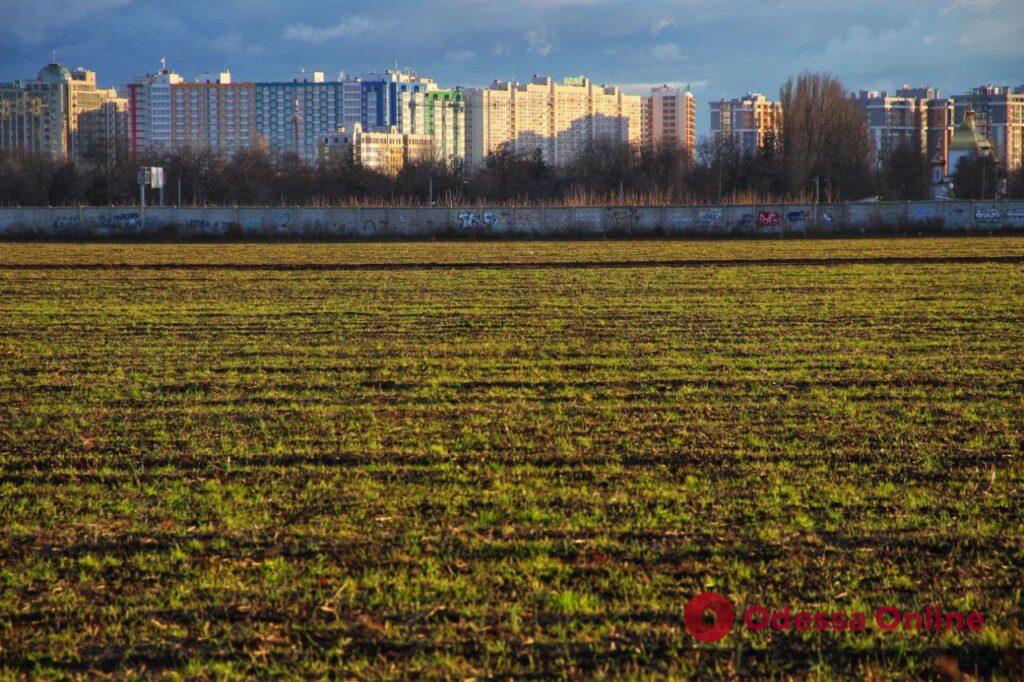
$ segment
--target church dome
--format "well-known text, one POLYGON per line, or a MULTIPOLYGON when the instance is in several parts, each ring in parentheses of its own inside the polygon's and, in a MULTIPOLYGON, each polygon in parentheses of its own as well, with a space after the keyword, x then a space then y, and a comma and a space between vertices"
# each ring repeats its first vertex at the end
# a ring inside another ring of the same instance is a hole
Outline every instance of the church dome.
POLYGON ((968 154, 975 154, 981 156, 990 154, 992 150, 992 145, 976 128, 974 110, 968 110, 965 114, 963 122, 955 129, 950 145, 950 152, 960 152, 968 154))

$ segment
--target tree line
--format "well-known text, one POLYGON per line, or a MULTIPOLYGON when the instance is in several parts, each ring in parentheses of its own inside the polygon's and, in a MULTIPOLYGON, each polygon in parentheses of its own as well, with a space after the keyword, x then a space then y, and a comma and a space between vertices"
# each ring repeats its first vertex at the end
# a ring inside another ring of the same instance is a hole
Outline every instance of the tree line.
MULTIPOLYGON (((263 148, 246 149, 227 159, 207 150, 111 157, 105 149, 89 150, 79 163, 11 151, 0 155, 0 205, 131 205, 139 202, 138 167, 163 166, 166 180, 165 203, 173 205, 420 205, 526 204, 633 204, 744 203, 823 200, 840 201, 877 197, 884 200, 927 200, 931 192, 929 160, 917 145, 900 146, 881 159, 875 158, 863 112, 838 80, 827 74, 805 73, 788 81, 779 92, 785 117, 780 135, 768 137, 757 151, 745 151, 732 142, 703 141, 693 152, 667 145, 639 148, 607 140, 595 140, 572 162, 559 168, 546 163, 539 152, 522 155, 503 149, 489 155, 478 169, 431 159, 409 164, 393 178, 340 159, 310 165, 291 153, 273 159, 263 148)), ((965 159, 956 170, 954 180, 958 199, 993 198, 1002 186, 1009 197, 1024 198, 1024 168, 1007 174, 988 159, 965 159)))

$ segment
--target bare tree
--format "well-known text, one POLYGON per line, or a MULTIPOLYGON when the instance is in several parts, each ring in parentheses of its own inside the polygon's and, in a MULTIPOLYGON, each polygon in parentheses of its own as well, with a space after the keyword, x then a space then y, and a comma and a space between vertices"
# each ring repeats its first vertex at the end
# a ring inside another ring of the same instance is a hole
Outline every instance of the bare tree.
POLYGON ((973 200, 996 198, 1000 181, 998 165, 992 157, 986 156, 971 155, 960 159, 954 172, 953 179, 954 193, 958 199, 973 200))
POLYGON ((1008 174, 1007 191, 1007 198, 1012 199, 1024 199, 1024 164, 1008 174))
POLYGON ((882 161, 880 177, 882 194, 885 199, 894 200, 920 200, 929 199, 931 191, 930 177, 930 163, 918 144, 903 144, 892 150, 882 161))
POLYGON ((858 198, 871 194, 871 144, 863 111, 838 80, 831 75, 805 72, 790 80, 781 88, 780 97, 783 109, 783 129, 781 143, 782 161, 790 193, 797 194, 813 189, 816 178, 820 179, 836 198, 858 198))

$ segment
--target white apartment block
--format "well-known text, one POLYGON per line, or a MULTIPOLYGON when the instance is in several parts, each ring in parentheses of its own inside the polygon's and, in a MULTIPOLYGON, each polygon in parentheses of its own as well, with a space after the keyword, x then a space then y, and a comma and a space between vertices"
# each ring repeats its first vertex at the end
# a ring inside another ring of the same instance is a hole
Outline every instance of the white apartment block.
POLYGON ((169 151, 172 147, 171 98, 171 86, 184 82, 182 77, 166 68, 166 62, 162 60, 161 69, 155 73, 137 78, 129 85, 129 108, 131 143, 132 153, 169 151))
POLYGON ((468 90, 466 96, 467 120, 467 151, 470 163, 476 165, 482 164, 487 155, 504 147, 517 154, 527 155, 539 151, 546 162, 553 165, 562 165, 571 162, 594 140, 609 139, 635 145, 641 143, 643 106, 641 97, 623 94, 617 87, 596 86, 584 77, 567 78, 558 84, 549 77, 536 76, 526 84, 497 81, 488 88, 468 90))

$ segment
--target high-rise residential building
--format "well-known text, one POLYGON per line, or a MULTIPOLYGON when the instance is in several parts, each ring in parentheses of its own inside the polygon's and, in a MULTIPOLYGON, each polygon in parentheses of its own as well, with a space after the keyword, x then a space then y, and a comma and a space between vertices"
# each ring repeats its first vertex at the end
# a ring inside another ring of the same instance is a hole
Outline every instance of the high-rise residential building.
POLYGON ((643 143, 647 146, 668 145, 685 149, 692 153, 696 144, 695 99, 691 91, 663 85, 652 89, 650 95, 644 99, 643 143))
POLYGON ((364 104, 363 109, 363 127, 369 130, 387 130, 392 126, 397 126, 400 132, 422 134, 425 129, 424 111, 426 94, 439 89, 437 83, 429 78, 422 77, 413 72, 389 70, 382 74, 370 73, 361 77, 364 104))
POLYGON ((35 153, 44 153, 56 158, 106 157, 106 152, 123 146, 126 139, 125 100, 118 97, 116 90, 97 88, 96 73, 79 67, 73 71, 55 62, 44 67, 33 81, 0 84, 0 148, 20 149, 35 153))
POLYGON ((350 128, 342 127, 334 134, 322 136, 318 144, 317 158, 322 162, 340 158, 374 171, 393 176, 400 172, 407 164, 426 159, 433 153, 435 143, 431 135, 400 132, 396 126, 392 126, 386 131, 365 131, 358 122, 350 128))
POLYGON ((905 86, 893 94, 888 92, 861 91, 856 99, 863 110, 878 162, 882 162, 893 150, 902 145, 910 144, 921 150, 933 164, 946 163, 949 143, 953 132, 953 101, 941 98, 939 91, 929 87, 912 88, 905 86))
POLYGON ((968 94, 953 97, 955 104, 955 119, 958 124, 964 122, 967 110, 974 111, 975 123, 979 133, 992 142, 996 157, 1002 168, 1012 171, 1020 167, 1024 161, 1024 85, 1014 88, 1003 86, 986 85, 972 89, 968 94))
POLYGON ((251 145, 262 145, 274 156, 293 152, 309 163, 315 160, 320 137, 335 133, 339 127, 359 124, 367 131, 398 128, 399 132, 422 134, 437 128, 437 146, 451 158, 457 158, 464 146, 454 138, 464 136, 461 98, 439 90, 434 81, 396 70, 357 78, 342 76, 330 82, 322 71, 300 71, 288 82, 233 83, 228 72, 204 76, 189 84, 163 65, 159 72, 137 79, 130 87, 133 150, 140 151, 182 149, 212 149, 229 156, 251 145), (439 96, 426 96, 437 91, 439 96))
MULTIPOLYGON (((255 106, 256 132, 273 156, 293 152, 306 161, 313 161, 316 156, 317 145, 321 137, 335 132, 344 120, 346 108, 346 81, 326 81, 323 72, 308 72, 302 71, 289 82, 255 83, 255 106)), ((357 83, 348 87, 349 96, 358 99, 360 90, 357 83)), ((352 101, 348 109, 355 107, 352 101)))
POLYGON ((339 125, 351 127, 356 124, 363 125, 366 119, 364 112, 366 107, 363 91, 363 84, 361 78, 355 77, 349 77, 344 74, 339 74, 339 80, 342 92, 342 111, 339 125))
POLYGON ((781 103, 770 100, 762 94, 749 92, 746 96, 729 100, 724 99, 710 103, 711 129, 712 139, 717 143, 731 143, 736 145, 745 153, 752 153, 761 148, 768 142, 781 134, 783 113, 781 103))
POLYGON ((951 141, 954 133, 954 107, 952 99, 944 99, 936 93, 936 97, 926 101, 926 154, 933 166, 938 167, 939 163, 948 171, 951 141))
POLYGON ((464 93, 460 90, 447 90, 437 89, 426 93, 424 99, 424 133, 430 136, 433 142, 433 158, 451 163, 463 161, 466 156, 466 114, 464 93))
POLYGON ((48 155, 54 158, 64 158, 68 155, 70 139, 67 119, 69 111, 69 84, 72 79, 71 73, 60 63, 51 63, 41 69, 34 80, 23 83, 17 81, 0 85, 0 147, 48 155))
POLYGON ((161 67, 157 72, 136 78, 129 86, 129 110, 132 153, 164 152, 172 150, 171 93, 171 86, 184 82, 182 77, 167 68, 165 60, 161 60, 161 67))
POLYGON ((637 96, 625 95, 617 87, 597 86, 584 77, 567 78, 558 84, 549 77, 536 76, 526 84, 497 81, 487 88, 467 90, 467 144, 470 163, 480 165, 487 155, 505 148, 517 154, 530 154, 538 152, 547 163, 557 165, 571 162, 592 142, 599 139, 608 139, 634 145, 641 144, 643 100, 637 96))
POLYGON ((381 74, 372 73, 359 78, 342 77, 335 81, 326 81, 323 72, 308 72, 302 71, 291 82, 255 83, 256 128, 258 136, 264 140, 273 155, 291 151, 308 161, 314 161, 319 140, 335 133, 338 127, 359 124, 367 131, 377 130, 388 131, 394 126, 404 133, 423 134, 426 129, 426 94, 438 89, 436 83, 411 73, 391 71, 381 74))
POLYGON ((68 84, 69 90, 69 151, 72 157, 111 160, 110 153, 117 154, 124 152, 128 138, 127 121, 128 100, 118 96, 116 89, 99 89, 95 72, 80 67, 71 71, 71 79, 68 84))
POLYGON ((253 83, 232 83, 230 71, 216 74, 204 74, 191 83, 182 82, 172 85, 170 105, 171 117, 171 143, 173 149, 189 149, 214 151, 226 157, 232 156, 239 151, 253 146, 256 140, 255 88, 253 83))
POLYGON ((461 90, 441 90, 435 81, 415 74, 398 71, 389 71, 382 75, 370 73, 362 77, 366 116, 362 123, 365 130, 386 130, 394 126, 402 133, 431 136, 434 140, 434 154, 437 159, 452 162, 465 159, 465 107, 464 96, 461 90))
POLYGON ((78 125, 76 133, 78 154, 95 162, 110 163, 130 153, 130 119, 128 98, 115 97, 104 101, 97 108, 82 112, 78 117, 78 125))

